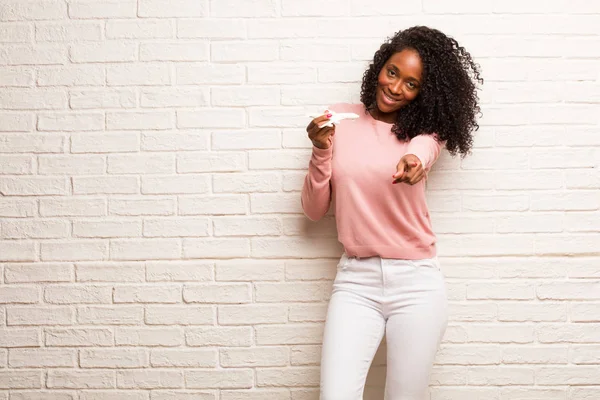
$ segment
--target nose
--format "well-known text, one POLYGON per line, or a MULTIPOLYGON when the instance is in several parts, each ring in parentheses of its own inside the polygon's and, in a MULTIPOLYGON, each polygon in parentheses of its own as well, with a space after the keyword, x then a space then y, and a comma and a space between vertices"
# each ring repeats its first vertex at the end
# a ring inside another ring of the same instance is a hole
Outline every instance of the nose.
POLYGON ((389 89, 392 94, 396 95, 400 94, 401 90, 402 83, 401 80, 397 80, 389 86, 389 89))

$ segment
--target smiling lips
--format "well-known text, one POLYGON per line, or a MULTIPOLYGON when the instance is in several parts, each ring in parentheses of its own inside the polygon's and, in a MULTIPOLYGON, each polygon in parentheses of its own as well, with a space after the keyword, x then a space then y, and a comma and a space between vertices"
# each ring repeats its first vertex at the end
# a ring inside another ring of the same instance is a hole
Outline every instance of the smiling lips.
POLYGON ((390 105, 393 105, 400 102, 400 100, 396 100, 386 94, 385 91, 382 90, 383 98, 386 103, 390 105))

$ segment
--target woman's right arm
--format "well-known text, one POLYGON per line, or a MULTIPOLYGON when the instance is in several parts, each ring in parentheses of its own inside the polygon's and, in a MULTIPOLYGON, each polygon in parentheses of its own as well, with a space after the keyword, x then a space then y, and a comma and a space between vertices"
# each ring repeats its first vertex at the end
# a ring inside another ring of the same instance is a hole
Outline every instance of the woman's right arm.
POLYGON ((313 149, 307 174, 304 181, 301 196, 302 207, 305 215, 312 221, 316 221, 322 218, 327 212, 331 204, 332 191, 330 181, 332 174, 333 135, 335 134, 335 126, 321 128, 317 127, 328 120, 331 115, 326 113, 325 115, 315 118, 308 126, 306 130, 313 144, 313 149))

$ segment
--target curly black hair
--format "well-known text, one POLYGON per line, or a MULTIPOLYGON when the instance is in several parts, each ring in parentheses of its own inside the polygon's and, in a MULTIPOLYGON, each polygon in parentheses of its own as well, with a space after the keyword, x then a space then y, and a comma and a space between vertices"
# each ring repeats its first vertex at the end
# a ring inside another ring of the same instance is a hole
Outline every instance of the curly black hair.
POLYGON ((415 26, 398 32, 381 45, 374 55, 373 61, 363 75, 360 99, 368 111, 376 108, 376 94, 379 73, 385 64, 392 55, 405 49, 412 49, 418 52, 423 63, 422 83, 420 91, 413 101, 399 110, 392 131, 401 140, 410 139, 420 134, 437 134, 440 140, 446 141, 446 147, 452 156, 460 153, 463 158, 470 152, 473 142, 472 132, 480 128, 475 119, 480 112, 478 101, 476 82, 483 83, 478 66, 472 59, 470 54, 454 39, 435 29, 423 26, 415 26))

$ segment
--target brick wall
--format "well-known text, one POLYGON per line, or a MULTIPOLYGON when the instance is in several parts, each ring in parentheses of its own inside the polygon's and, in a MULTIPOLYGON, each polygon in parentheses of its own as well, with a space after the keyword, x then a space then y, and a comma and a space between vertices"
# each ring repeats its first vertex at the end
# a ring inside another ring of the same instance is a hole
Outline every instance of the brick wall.
MULTIPOLYGON (((428 199, 449 289, 451 319, 432 377, 431 400, 598 400, 600 396, 600 83, 600 3, 584 0, 533 2, 518 1, 356 0, 2 0, 0 8, 0 400, 318 400, 320 343, 327 301, 340 251, 332 215, 315 224, 302 215, 299 193, 311 153, 306 133, 307 116, 335 102, 357 102, 361 73, 384 37, 418 23, 438 28, 458 39, 480 64, 486 82, 481 96, 483 116, 472 156, 463 160, 443 154, 430 177, 428 199)), ((369 376, 366 399, 381 400, 386 344, 381 345, 369 376)))

